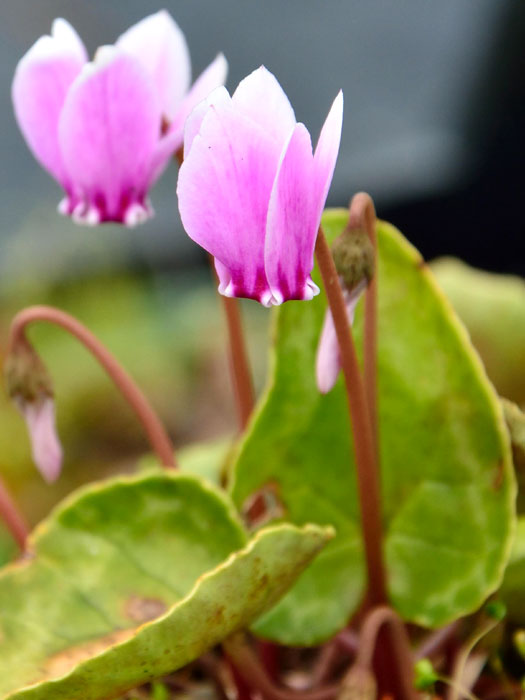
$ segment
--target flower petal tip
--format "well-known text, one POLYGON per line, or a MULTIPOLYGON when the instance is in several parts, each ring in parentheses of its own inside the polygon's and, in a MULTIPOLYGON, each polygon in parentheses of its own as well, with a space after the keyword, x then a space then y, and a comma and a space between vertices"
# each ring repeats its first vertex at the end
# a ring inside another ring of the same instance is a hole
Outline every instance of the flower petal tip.
POLYGON ((34 401, 28 402, 19 401, 18 406, 26 422, 30 438, 33 461, 44 479, 49 483, 56 481, 61 471, 63 452, 56 430, 54 402, 49 396, 34 401))

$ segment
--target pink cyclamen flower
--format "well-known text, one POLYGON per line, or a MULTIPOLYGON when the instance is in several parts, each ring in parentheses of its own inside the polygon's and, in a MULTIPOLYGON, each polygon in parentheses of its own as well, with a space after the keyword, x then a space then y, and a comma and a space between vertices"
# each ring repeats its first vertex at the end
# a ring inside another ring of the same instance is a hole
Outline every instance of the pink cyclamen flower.
POLYGON ((16 117, 29 147, 40 164, 56 179, 66 192, 66 196, 59 206, 59 212, 72 216, 75 221, 94 225, 106 221, 114 221, 132 225, 142 222, 153 214, 147 192, 163 171, 172 155, 182 146, 184 122, 194 106, 225 81, 227 64, 221 53, 201 75, 190 90, 191 74, 189 54, 184 35, 168 13, 161 11, 140 21, 119 37, 115 45, 100 47, 92 62, 88 62, 86 49, 72 26, 63 19, 54 20, 51 35, 41 37, 19 62, 14 76, 12 94, 16 117))
POLYGON ((19 397, 15 401, 26 422, 30 438, 33 461, 46 481, 51 482, 55 481, 60 473, 62 462, 62 448, 56 432, 54 400, 45 394, 35 400, 27 401, 19 397))
MULTIPOLYGON (((332 315, 329 309, 327 309, 318 347, 316 361, 316 378, 319 391, 324 394, 328 393, 336 383, 341 367, 340 351, 332 315)), ((358 302, 367 285, 367 280, 363 279, 350 291, 343 288, 343 293, 349 325, 353 325, 355 310, 358 302)))
POLYGON ((180 170, 177 190, 182 221, 189 236, 214 256, 219 280, 219 291, 226 296, 252 298, 267 306, 294 299, 310 300, 319 290, 310 277, 316 237, 338 154, 342 126, 343 94, 338 94, 324 124, 314 154, 308 131, 302 123, 297 123, 289 101, 275 77, 262 66, 242 81, 231 98, 225 88, 218 88, 192 112, 186 123, 184 148, 185 160, 180 170))

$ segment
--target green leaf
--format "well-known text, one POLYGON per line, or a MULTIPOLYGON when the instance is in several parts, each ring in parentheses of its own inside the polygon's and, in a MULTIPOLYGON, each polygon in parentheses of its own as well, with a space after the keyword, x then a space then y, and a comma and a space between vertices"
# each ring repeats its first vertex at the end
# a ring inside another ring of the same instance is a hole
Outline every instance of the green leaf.
POLYGON ((509 432, 512 449, 513 461, 515 471, 518 485, 517 508, 520 514, 525 512, 525 415, 517 405, 510 401, 502 398, 502 405, 506 422, 509 432))
MULTIPOLYGON (((379 222, 379 398, 383 515, 388 583, 392 602, 403 618, 427 626, 439 626, 478 607, 500 582, 509 551, 514 515, 515 486, 511 466, 509 444, 499 403, 463 328, 416 250, 390 225, 379 222)), ((338 534, 283 600, 253 627, 262 636, 288 644, 315 644, 344 626, 364 594, 364 568, 351 438, 342 378, 330 394, 322 397, 316 389, 314 368, 316 351, 326 305, 323 293, 309 303, 289 302, 277 311, 272 379, 240 450, 233 473, 232 496, 240 508, 259 489, 271 484, 281 501, 286 517, 294 523, 332 523, 338 534)), ((322 222, 331 241, 346 224, 347 211, 326 211, 322 222)), ((362 311, 358 310, 355 330, 357 345, 362 343, 362 311)))
POLYGON ((519 517, 510 560, 508 564, 500 591, 500 596, 507 606, 507 616, 513 622, 521 625, 525 625, 525 517, 519 517))
POLYGON ((480 353, 488 374, 495 386, 499 394, 522 404, 525 400, 525 374, 523 370, 525 351, 525 280, 516 276, 497 274, 475 269, 456 259, 450 258, 442 258, 432 263, 432 270, 468 330, 474 345, 480 353))
MULTIPOLYGON (((202 478, 218 486, 223 481, 229 458, 232 451, 233 441, 232 437, 222 437, 215 440, 191 444, 176 451, 177 466, 184 473, 192 474, 202 478)), ((140 472, 156 469, 162 470, 163 468, 156 456, 148 453, 139 460, 137 467, 140 472)))
POLYGON ((247 625, 281 596, 331 534, 312 525, 301 529, 288 525, 267 528, 248 543, 229 498, 192 476, 156 474, 119 479, 89 488, 72 497, 37 528, 30 541, 31 557, 5 569, 0 578, 0 697, 6 700, 100 700, 112 697, 188 663, 234 631, 247 625))

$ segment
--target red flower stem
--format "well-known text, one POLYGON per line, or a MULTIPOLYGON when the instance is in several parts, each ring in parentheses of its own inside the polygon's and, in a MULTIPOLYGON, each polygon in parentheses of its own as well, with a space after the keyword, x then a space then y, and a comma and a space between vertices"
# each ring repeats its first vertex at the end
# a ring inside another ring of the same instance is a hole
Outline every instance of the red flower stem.
POLYGON ((403 623, 396 613, 389 606, 380 606, 371 611, 365 619, 361 630, 356 658, 355 667, 368 671, 372 666, 374 654, 380 630, 383 626, 387 625, 393 638, 392 651, 394 666, 399 677, 399 700, 417 700, 418 696, 414 687, 414 675, 412 655, 409 638, 403 623))
POLYGON ((29 531, 29 527, 21 511, 14 501, 5 484, 0 477, 0 516, 22 552, 25 548, 26 541, 29 531))
POLYGON ((363 535, 368 582, 368 602, 373 606, 385 603, 387 598, 383 563, 379 479, 374 436, 372 430, 367 400, 351 331, 348 321, 342 290, 332 256, 322 228, 319 228, 315 251, 334 324, 339 346, 354 440, 359 498, 361 511, 361 523, 363 535))
POLYGON ((25 309, 16 315, 11 324, 8 347, 11 351, 19 342, 27 342, 25 336, 25 327, 29 324, 41 321, 50 323, 61 327, 82 343, 92 354, 105 370, 132 409, 142 425, 152 447, 162 464, 168 468, 176 468, 173 445, 162 423, 143 393, 134 381, 114 357, 92 333, 77 320, 65 312, 50 306, 34 306, 25 309))
POLYGON ((339 691, 339 686, 326 686, 318 689, 297 691, 274 684, 267 674, 263 666, 241 632, 224 641, 223 645, 229 656, 235 662, 235 667, 249 686, 260 693, 265 700, 331 700, 336 698, 339 691))
POLYGON ((377 315, 378 281, 377 268, 378 260, 376 226, 376 215, 373 200, 367 193, 361 192, 353 196, 349 210, 348 229, 361 229, 366 231, 374 249, 374 265, 375 273, 368 285, 365 294, 363 355, 363 369, 365 389, 377 451, 379 455, 378 436, 377 393, 377 315))
POLYGON ((229 298, 219 294, 222 304, 227 324, 229 343, 229 356, 230 368, 235 394, 240 431, 243 432, 246 428, 254 406, 254 392, 243 328, 241 313, 238 300, 233 298, 229 298))

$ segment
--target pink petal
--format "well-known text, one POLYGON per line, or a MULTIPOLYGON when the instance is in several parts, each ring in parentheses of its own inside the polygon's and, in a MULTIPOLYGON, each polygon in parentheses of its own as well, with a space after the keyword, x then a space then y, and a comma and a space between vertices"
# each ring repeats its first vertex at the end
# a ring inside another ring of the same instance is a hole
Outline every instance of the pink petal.
POLYGON ((46 481, 53 482, 58 478, 61 469, 62 459, 62 449, 56 432, 54 402, 51 398, 47 397, 29 402, 18 401, 18 406, 26 421, 31 442, 32 456, 37 467, 46 481))
POLYGON ((12 95, 17 121, 29 147, 40 164, 65 188, 69 189, 69 177, 61 155, 58 139, 58 123, 68 90, 80 72, 87 58, 84 46, 73 28, 64 19, 57 19, 53 24, 51 36, 43 36, 33 45, 17 65, 12 87, 12 95))
POLYGON ((315 185, 316 197, 314 207, 314 217, 319 225, 332 179, 339 150, 341 136, 343 115, 343 93, 340 91, 334 101, 321 131, 314 155, 315 173, 315 185))
MULTIPOLYGON (((327 309, 325 316, 317 352, 316 363, 316 379, 318 388, 321 393, 325 394, 332 390, 337 380, 341 367, 340 352, 332 315, 329 309, 327 309)), ((362 280, 351 292, 344 290, 347 317, 350 326, 353 325, 356 306, 367 285, 366 280, 362 280)))
POLYGON ((146 197, 153 154, 157 144, 161 120, 160 110, 154 88, 139 62, 133 57, 114 47, 104 47, 99 49, 93 63, 88 63, 69 91, 62 113, 59 126, 59 139, 65 164, 75 185, 75 193, 81 201, 73 213, 73 217, 86 223, 97 223, 110 220, 131 224, 149 215, 146 197), (138 208, 142 209, 142 217, 137 217, 138 208))
POLYGON ((237 112, 230 106, 211 106, 204 117, 200 129, 180 170, 177 191, 182 222, 189 236, 214 256, 229 272, 231 279, 231 295, 253 298, 264 304, 270 304, 271 294, 264 270, 264 246, 267 208, 279 157, 279 151, 274 143, 257 124, 237 112))
POLYGON ((240 82, 232 97, 232 101, 236 109, 252 119, 262 127, 264 131, 278 142, 281 148, 288 139, 296 123, 294 111, 286 95, 274 75, 262 65, 240 82))
POLYGON ((214 91, 225 84, 228 68, 228 64, 222 52, 215 59, 201 74, 195 82, 181 104, 175 115, 169 130, 179 134, 180 142, 178 148, 182 145, 185 128, 185 124, 190 114, 195 107, 209 96, 214 91))
POLYGON ((313 205, 314 165, 310 135, 303 124, 297 124, 284 151, 273 187, 269 204, 266 232, 265 259, 265 270, 275 303, 295 299, 310 299, 320 291, 309 276, 313 267, 313 256, 318 227, 317 219, 312 218, 313 205))
POLYGON ((208 97, 199 103, 193 110, 186 121, 184 129, 184 152, 186 157, 189 152, 194 139, 200 129, 203 120, 210 106, 214 105, 219 108, 224 108, 231 107, 231 99, 225 87, 221 86, 212 91, 208 97))
POLYGON ((191 68, 189 52, 184 35, 167 10, 162 10, 145 18, 134 25, 118 38, 116 45, 130 54, 141 62, 154 84, 163 116, 171 121, 182 102, 184 96, 188 90, 191 80, 191 68))
POLYGON ((334 386, 337 380, 341 367, 339 349, 332 315, 329 309, 327 310, 325 316, 318 347, 316 359, 316 376, 317 386, 321 394, 327 394, 334 386))

